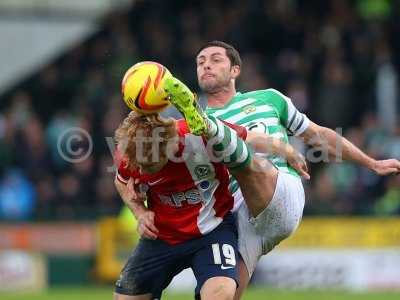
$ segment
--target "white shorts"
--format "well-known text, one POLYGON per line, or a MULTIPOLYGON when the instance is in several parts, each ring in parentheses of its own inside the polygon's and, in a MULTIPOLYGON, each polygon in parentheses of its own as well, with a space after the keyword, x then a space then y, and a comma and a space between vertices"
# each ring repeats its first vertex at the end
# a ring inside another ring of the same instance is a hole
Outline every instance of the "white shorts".
POLYGON ((279 172, 275 191, 272 199, 266 208, 255 218, 250 216, 246 203, 243 201, 237 212, 237 223, 239 238, 239 251, 245 263, 250 276, 253 274, 257 263, 260 257, 270 251, 283 240, 290 236, 297 228, 301 220, 305 201, 304 189, 300 178, 284 172, 279 172))

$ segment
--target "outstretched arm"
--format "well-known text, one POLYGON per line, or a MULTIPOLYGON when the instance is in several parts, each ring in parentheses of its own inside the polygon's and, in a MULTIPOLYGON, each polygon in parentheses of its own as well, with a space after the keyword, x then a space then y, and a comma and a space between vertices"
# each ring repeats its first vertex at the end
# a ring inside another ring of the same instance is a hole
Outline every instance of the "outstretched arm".
POLYGON ((310 175, 308 173, 308 169, 306 161, 302 154, 300 153, 289 144, 283 142, 279 139, 260 132, 248 131, 246 141, 254 148, 255 152, 268 154, 269 155, 277 155, 286 159, 291 166, 305 179, 310 179, 310 175))
POLYGON ((400 172, 400 162, 396 159, 376 160, 369 156, 349 141, 331 129, 316 124, 310 121, 310 124, 304 132, 300 136, 308 145, 316 147, 326 147, 329 155, 335 158, 341 159, 353 162, 359 165, 367 168, 373 171, 379 175, 385 175, 396 174, 400 172), (338 145, 340 146, 338 151, 338 145))

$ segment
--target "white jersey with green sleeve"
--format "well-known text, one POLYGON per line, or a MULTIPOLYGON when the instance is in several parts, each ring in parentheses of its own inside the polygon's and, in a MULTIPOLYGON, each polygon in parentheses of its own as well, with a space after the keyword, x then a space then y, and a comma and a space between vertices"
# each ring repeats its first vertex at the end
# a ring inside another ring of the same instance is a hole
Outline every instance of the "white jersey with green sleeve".
MULTIPOLYGON (((298 135, 304 132, 309 125, 310 122, 308 118, 297 110, 290 99, 275 89, 267 89, 265 90, 260 90, 244 93, 238 93, 224 106, 220 108, 213 108, 207 107, 206 112, 208 114, 231 123, 244 126, 249 130, 253 130, 265 133, 282 141, 288 144, 288 135, 298 135)), ((266 156, 280 171, 289 173, 299 177, 298 173, 289 165, 284 157, 274 155, 266 156)), ((232 193, 236 192, 239 188, 237 182, 231 178, 230 189, 232 193)))

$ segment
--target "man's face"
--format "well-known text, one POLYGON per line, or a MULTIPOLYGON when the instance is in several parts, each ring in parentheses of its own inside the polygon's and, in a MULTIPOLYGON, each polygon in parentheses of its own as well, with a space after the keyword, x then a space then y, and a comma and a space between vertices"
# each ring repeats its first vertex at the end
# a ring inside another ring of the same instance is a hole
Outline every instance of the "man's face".
POLYGON ((142 139, 147 141, 141 143, 140 137, 136 136, 137 140, 137 145, 136 150, 137 160, 141 172, 150 174, 158 172, 168 163, 169 155, 173 155, 177 151, 179 147, 178 145, 179 139, 177 135, 176 122, 174 122, 168 126, 162 126, 156 127, 151 131, 146 133, 142 138, 142 139), (137 153, 139 150, 142 153, 137 153))
POLYGON ((158 172, 167 164, 168 160, 166 157, 162 157, 156 162, 144 162, 139 165, 139 168, 142 173, 152 174, 158 172))
POLYGON ((198 82, 200 87, 204 92, 209 93, 214 93, 229 85, 231 79, 235 77, 231 63, 229 59, 226 54, 226 50, 221 47, 214 46, 203 49, 199 54, 196 59, 197 68, 197 72, 198 82))

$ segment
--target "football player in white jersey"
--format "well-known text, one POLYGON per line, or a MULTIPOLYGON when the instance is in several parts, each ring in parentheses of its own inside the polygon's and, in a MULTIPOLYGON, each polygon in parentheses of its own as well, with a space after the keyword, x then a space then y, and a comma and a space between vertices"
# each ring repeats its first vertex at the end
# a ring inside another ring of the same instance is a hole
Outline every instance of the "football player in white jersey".
MULTIPOLYGON (((250 130, 254 129, 279 138, 288 144, 288 135, 296 135, 311 147, 324 148, 333 159, 343 159, 367 168, 379 175, 397 174, 400 170, 400 163, 397 159, 377 160, 370 157, 346 139, 330 129, 314 123, 296 109, 290 99, 274 89, 268 89, 241 94, 236 92, 235 81, 240 76, 241 66, 240 55, 234 47, 221 41, 212 41, 201 47, 196 56, 198 82, 208 101, 207 115, 245 126, 250 130), (338 143, 341 151, 337 151, 338 143)), ((300 175, 290 166, 285 158, 278 155, 270 155, 263 162, 265 167, 261 172, 250 168, 243 172, 230 172, 241 181, 240 189, 233 179, 231 185, 231 190, 240 206, 237 212, 239 239, 239 251, 243 260, 240 264, 240 282, 235 299, 240 299, 241 294, 246 287, 260 257, 266 254, 295 231, 302 219, 305 197, 300 175)), ((193 132, 201 133, 200 127, 206 128, 207 120, 198 108, 193 110, 192 100, 179 94, 177 86, 183 85, 179 80, 165 85, 170 94, 172 103, 181 111, 193 132)), ((267 144, 257 146, 269 148, 267 144)), ((257 145, 257 140, 251 143, 257 145)), ((182 91, 186 87, 180 87, 182 91)))

